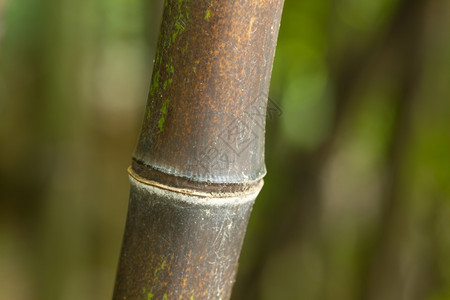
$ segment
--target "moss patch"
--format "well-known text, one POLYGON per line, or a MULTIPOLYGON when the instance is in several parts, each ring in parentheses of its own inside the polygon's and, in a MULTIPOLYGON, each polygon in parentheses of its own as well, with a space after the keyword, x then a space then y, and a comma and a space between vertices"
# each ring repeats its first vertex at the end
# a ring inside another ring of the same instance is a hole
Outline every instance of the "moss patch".
POLYGON ((160 111, 161 113, 160 120, 159 118, 158 125, 160 132, 162 132, 164 127, 163 128, 165 121, 169 105, 169 99, 168 99, 164 100, 164 101, 160 111))

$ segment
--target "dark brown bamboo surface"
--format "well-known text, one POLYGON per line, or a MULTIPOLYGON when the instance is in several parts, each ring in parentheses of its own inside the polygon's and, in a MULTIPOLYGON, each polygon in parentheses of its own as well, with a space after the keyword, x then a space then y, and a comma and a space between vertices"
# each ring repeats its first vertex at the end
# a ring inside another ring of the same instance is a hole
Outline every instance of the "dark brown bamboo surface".
POLYGON ((159 183, 205 189, 204 182, 209 182, 219 191, 232 184, 231 190, 245 189, 244 185, 261 179, 265 175, 264 150, 265 116, 270 79, 283 2, 282 0, 223 0, 219 1, 203 0, 190 1, 182 0, 166 0, 143 127, 133 158, 133 170, 144 178, 156 179, 159 183))

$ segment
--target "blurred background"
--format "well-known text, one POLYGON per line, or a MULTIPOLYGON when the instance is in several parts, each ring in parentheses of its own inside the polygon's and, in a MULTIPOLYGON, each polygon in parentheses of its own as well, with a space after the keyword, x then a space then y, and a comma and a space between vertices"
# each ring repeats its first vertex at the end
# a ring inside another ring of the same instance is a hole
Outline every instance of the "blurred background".
MULTIPOLYGON (((450 0, 286 0, 273 72, 270 97, 281 109, 282 113, 268 118, 266 144, 267 175, 264 188, 254 207, 242 253, 233 299, 420 299, 439 300, 450 299, 450 0)), ((162 8, 162 0, 0 0, 0 299, 111 299, 125 221, 129 185, 126 170, 137 139, 146 101, 162 8)))

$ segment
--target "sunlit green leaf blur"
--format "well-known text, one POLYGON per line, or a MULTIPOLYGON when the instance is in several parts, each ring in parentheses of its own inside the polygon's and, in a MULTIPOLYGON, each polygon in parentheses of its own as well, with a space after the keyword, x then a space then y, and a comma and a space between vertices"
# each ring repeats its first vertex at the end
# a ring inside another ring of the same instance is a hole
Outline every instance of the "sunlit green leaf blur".
MULTIPOLYGON (((450 300, 450 2, 433 0, 286 0, 273 70, 270 97, 282 112, 267 119, 266 162, 268 171, 263 189, 255 204, 242 252, 232 300, 326 299, 335 300, 367 299, 450 300)), ((129 185, 126 171, 136 142, 144 112, 162 9, 162 1, 122 0, 0 0, 0 300, 111 299, 127 209, 129 185)))

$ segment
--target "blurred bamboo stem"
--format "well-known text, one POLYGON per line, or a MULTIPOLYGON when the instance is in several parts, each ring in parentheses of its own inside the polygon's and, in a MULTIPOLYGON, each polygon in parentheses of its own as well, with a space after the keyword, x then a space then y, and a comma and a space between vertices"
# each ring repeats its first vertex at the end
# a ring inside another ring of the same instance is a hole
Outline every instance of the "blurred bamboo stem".
POLYGON ((249 1, 244 0, 220 1, 199 0, 192 3, 186 0, 167 0, 165 4, 144 121, 129 171, 131 186, 129 209, 113 299, 229 299, 235 278, 239 254, 253 203, 263 184, 262 178, 265 174, 264 155, 265 112, 274 54, 283 4, 283 0, 249 1))

